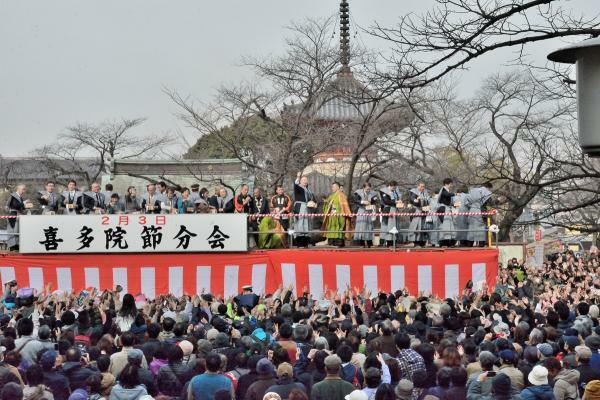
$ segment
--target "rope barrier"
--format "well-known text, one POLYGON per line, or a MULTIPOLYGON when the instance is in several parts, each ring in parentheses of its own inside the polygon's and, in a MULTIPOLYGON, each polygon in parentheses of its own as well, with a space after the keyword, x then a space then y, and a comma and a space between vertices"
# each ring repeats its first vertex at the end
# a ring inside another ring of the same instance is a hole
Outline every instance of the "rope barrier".
POLYGON ((394 217, 395 216, 419 216, 423 217, 430 216, 489 216, 497 214, 496 209, 491 211, 483 212, 465 212, 443 213, 426 212, 420 213, 300 213, 296 214, 292 213, 288 214, 249 214, 250 217, 271 217, 285 215, 283 216, 304 217, 318 217, 335 216, 339 217, 370 216, 394 217))
MULTIPOLYGON (((430 212, 412 213, 407 212, 397 213, 297 213, 279 214, 275 213, 263 214, 248 214, 249 217, 255 217, 259 218, 268 217, 284 216, 291 217, 321 217, 334 216, 341 217, 372 216, 379 217, 393 217, 404 216, 413 217, 421 216, 419 217, 434 216, 491 216, 497 214, 497 210, 490 210, 492 211, 480 212, 461 212, 439 213, 430 212)), ((0 219, 15 219, 21 216, 9 215, 1 215, 0 219)))

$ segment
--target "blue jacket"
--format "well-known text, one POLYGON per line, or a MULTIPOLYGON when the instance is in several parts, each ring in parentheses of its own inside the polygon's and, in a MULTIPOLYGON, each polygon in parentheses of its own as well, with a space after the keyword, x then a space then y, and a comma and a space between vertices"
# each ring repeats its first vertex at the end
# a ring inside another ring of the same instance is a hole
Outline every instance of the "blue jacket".
POLYGON ((590 361, 590 366, 595 369, 595 370, 600 371, 600 353, 596 351, 597 352, 593 352, 592 357, 590 361))
POLYGON ((555 400, 555 395, 554 397, 553 389, 547 384, 543 385, 535 386, 530 386, 524 389, 521 393, 521 400, 555 400))
POLYGON ((363 382, 363 376, 362 371, 352 364, 349 363, 341 368, 340 374, 341 378, 350 383, 354 383, 353 382, 356 376, 358 383, 362 388, 363 382))

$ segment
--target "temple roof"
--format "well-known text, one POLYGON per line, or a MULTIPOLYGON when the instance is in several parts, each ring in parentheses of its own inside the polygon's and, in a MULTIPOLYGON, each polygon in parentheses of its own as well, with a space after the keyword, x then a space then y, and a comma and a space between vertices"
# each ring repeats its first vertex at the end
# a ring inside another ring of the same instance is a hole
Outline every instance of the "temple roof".
MULTIPOLYGON (((370 118, 377 120, 381 118, 387 120, 395 118, 406 123, 410 120, 411 112, 405 104, 396 103, 380 98, 378 94, 368 88, 355 78, 350 66, 350 32, 349 5, 347 0, 342 0, 340 4, 340 68, 335 78, 325 86, 322 92, 318 94, 315 102, 308 114, 317 120, 336 122, 350 121, 360 122, 370 118)), ((298 111, 303 107, 299 105, 293 105, 286 108, 291 111, 298 111)))

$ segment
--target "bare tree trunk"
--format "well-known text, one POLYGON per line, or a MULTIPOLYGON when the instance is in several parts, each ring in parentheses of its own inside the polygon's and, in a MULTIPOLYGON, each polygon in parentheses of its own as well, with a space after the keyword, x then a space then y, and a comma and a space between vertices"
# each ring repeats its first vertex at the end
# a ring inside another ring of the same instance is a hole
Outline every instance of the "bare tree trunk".
POLYGON ((353 191, 353 184, 354 172, 356 168, 357 163, 361 155, 357 153, 353 154, 353 155, 348 168, 347 174, 344 185, 345 187, 345 193, 348 199, 350 199, 350 197, 353 191))
POLYGON ((513 225, 521 215, 524 209, 524 206, 520 206, 512 209, 505 213, 503 217, 498 224, 499 230, 498 237, 498 241, 503 242, 510 241, 510 232, 513 225))

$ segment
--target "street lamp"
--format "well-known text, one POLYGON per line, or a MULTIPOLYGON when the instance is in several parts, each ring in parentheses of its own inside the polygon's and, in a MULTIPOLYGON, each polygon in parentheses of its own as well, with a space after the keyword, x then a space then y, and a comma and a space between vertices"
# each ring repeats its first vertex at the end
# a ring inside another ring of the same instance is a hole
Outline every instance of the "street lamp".
POLYGON ((578 110, 579 140, 583 152, 591 157, 600 157, 600 38, 592 38, 560 49, 549 54, 548 59, 555 62, 576 64, 577 70, 576 86, 578 110))

